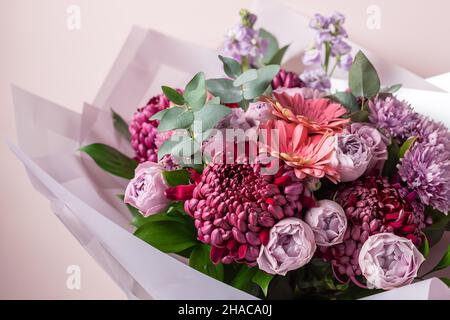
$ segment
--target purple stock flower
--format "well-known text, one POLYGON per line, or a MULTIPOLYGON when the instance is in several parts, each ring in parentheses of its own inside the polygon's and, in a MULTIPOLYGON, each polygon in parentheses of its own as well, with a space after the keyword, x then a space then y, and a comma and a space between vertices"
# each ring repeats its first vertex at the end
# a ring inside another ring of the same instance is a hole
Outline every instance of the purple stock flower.
POLYGON ((346 42, 339 38, 338 38, 331 40, 331 52, 332 56, 342 56, 348 54, 351 50, 351 46, 346 43, 346 42))
POLYGON ((305 83, 306 87, 317 90, 322 91, 326 91, 331 88, 331 84, 330 80, 323 69, 315 69, 313 70, 303 72, 300 76, 300 79, 305 83))
POLYGON ((328 28, 329 24, 329 18, 326 17, 318 13, 317 12, 311 20, 309 26, 313 29, 319 30, 328 28))
POLYGON ((255 30, 253 26, 257 19, 256 15, 252 14, 245 10, 241 10, 242 22, 229 31, 225 39, 223 49, 223 54, 241 62, 243 57, 247 57, 250 64, 254 64, 258 59, 262 58, 267 48, 268 44, 267 40, 260 37, 258 30, 255 30))
POLYGON ((398 167, 400 176, 407 184, 409 188, 416 191, 422 202, 435 208, 440 211, 447 213, 450 209, 450 150, 449 145, 438 144, 436 145, 426 142, 420 142, 413 145, 411 149, 407 151, 398 167))
POLYGON ((347 71, 350 70, 351 66, 352 66, 353 60, 352 56, 350 54, 346 54, 346 55, 340 57, 339 61, 338 62, 338 66, 342 69, 347 71))
POLYGON ((321 62, 321 55, 320 50, 316 49, 317 48, 313 48, 311 49, 306 51, 303 57, 303 62, 305 65, 309 65, 320 64, 321 62))

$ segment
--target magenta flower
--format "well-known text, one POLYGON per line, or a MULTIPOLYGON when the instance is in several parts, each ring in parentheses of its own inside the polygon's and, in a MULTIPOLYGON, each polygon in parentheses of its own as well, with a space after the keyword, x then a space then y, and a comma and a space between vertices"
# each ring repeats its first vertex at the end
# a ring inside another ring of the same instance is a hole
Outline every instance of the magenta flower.
POLYGON ((151 162, 146 162, 139 164, 135 171, 135 177, 131 180, 126 188, 124 202, 131 205, 136 208, 146 217, 153 214, 158 213, 166 209, 170 201, 165 197, 165 191, 168 187, 162 175, 163 168, 161 165, 151 162))
POLYGON ((389 233, 381 233, 370 236, 361 248, 358 260, 362 274, 366 279, 368 288, 375 288, 388 290, 409 284, 417 277, 417 273, 419 268, 425 259, 412 242, 411 240, 389 233))
POLYGON ((347 228, 347 219, 343 208, 336 202, 329 200, 321 200, 317 202, 317 206, 308 210, 305 216, 305 221, 312 229, 315 235, 315 241, 318 246, 331 246, 342 242, 347 228))
POLYGON ((309 262, 313 256, 316 249, 316 245, 313 232, 308 224, 298 218, 285 218, 273 226, 270 231, 267 245, 262 246, 257 262, 260 269, 270 274, 274 274, 285 275, 288 271, 295 270, 303 266, 309 262))

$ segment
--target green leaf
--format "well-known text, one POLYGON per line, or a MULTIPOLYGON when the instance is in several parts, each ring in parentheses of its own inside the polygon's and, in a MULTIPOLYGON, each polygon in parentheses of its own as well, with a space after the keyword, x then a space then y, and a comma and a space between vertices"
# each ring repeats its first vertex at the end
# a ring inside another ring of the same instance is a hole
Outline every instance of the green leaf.
POLYGON ((211 103, 207 103, 202 109, 194 114, 196 121, 201 121, 202 125, 202 132, 206 131, 210 129, 214 128, 217 123, 226 116, 231 113, 231 109, 225 106, 218 104, 211 103))
POLYGON ((258 285, 261 288, 263 292, 265 297, 267 297, 267 293, 269 285, 274 276, 263 271, 258 269, 254 276, 252 277, 252 281, 258 285))
POLYGON ((231 78, 235 78, 239 76, 242 72, 240 63, 232 58, 226 57, 219 55, 219 59, 223 62, 223 66, 225 74, 231 78))
MULTIPOLYGON (((127 208, 131 214, 132 215, 132 219, 130 223, 137 228, 138 228, 144 224, 147 220, 139 211, 138 209, 128 204, 125 204, 127 208)), ((123 203, 124 199, 124 195, 122 194, 117 196, 123 203)))
POLYGON ((170 187, 174 187, 180 185, 185 185, 189 184, 190 180, 190 174, 187 170, 181 169, 180 170, 166 171, 162 171, 162 174, 166 182, 170 187))
POLYGON ((167 109, 167 112, 163 116, 159 123, 158 130, 162 132, 177 129, 181 129, 188 128, 192 124, 194 120, 194 116, 193 112, 183 108, 179 107, 174 107, 167 109))
POLYGON ((206 92, 205 76, 203 72, 200 72, 195 75, 192 80, 188 83, 186 87, 183 95, 184 99, 189 106, 194 110, 198 110, 203 107, 206 101, 207 91, 206 92))
POLYGON ((120 133, 127 141, 131 141, 131 135, 129 131, 128 125, 124 119, 112 109, 111 110, 113 120, 113 124, 116 131, 120 133))
POLYGON ((107 145, 99 143, 95 143, 80 148, 79 150, 89 155, 96 163, 99 167, 108 172, 112 174, 123 178, 130 179, 134 178, 134 171, 138 164, 137 161, 128 157, 117 150, 107 145))
POLYGON ((267 65, 257 70, 258 75, 257 79, 256 79, 243 85, 244 93, 244 99, 250 100, 258 97, 263 94, 281 68, 279 65, 267 65))
POLYGON ((417 139, 419 137, 415 136, 411 136, 413 137, 409 137, 402 145, 399 150, 399 157, 400 159, 404 157, 405 153, 409 150, 417 139))
POLYGON ((397 84, 390 86, 391 87, 384 88, 380 91, 383 93, 387 93, 392 94, 398 91, 402 86, 402 84, 397 84))
POLYGON ((251 268, 246 265, 242 265, 239 271, 234 278, 231 283, 232 286, 238 289, 242 290, 246 290, 251 282, 253 277, 256 273, 258 270, 258 268, 254 267, 251 268))
POLYGON ((336 93, 328 96, 328 98, 342 105, 350 112, 356 112, 360 111, 360 106, 356 98, 352 93, 348 92, 338 92, 336 93))
POLYGON ((266 30, 262 28, 259 31, 259 36, 264 39, 267 40, 268 44, 264 56, 262 60, 264 64, 269 64, 269 63, 274 56, 278 51, 279 49, 279 45, 277 40, 275 36, 266 30))
POLYGON ((206 81, 206 84, 209 92, 213 95, 220 98, 221 103, 235 103, 240 102, 243 98, 241 89, 233 85, 233 80, 227 79, 210 79, 206 81))
POLYGON ((433 222, 430 226, 426 227, 423 231, 427 238, 431 247, 437 244, 441 239, 446 229, 450 224, 450 216, 446 215, 435 209, 431 207, 427 207, 425 211, 426 215, 431 217, 433 222))
POLYGON ((369 118, 369 112, 365 110, 359 110, 361 111, 353 112, 350 116, 351 120, 354 122, 368 122, 369 118))
POLYGON ((383 172, 383 176, 392 176, 396 169, 396 167, 399 161, 398 155, 399 153, 399 147, 397 142, 393 141, 392 141, 390 145, 387 148, 388 154, 388 158, 385 163, 384 165, 383 172))
POLYGON ((171 154, 172 149, 178 144, 181 142, 173 139, 169 139, 164 142, 163 143, 158 150, 158 161, 160 161, 165 155, 170 154, 171 154))
POLYGON ((289 45, 285 45, 276 52, 275 54, 267 64, 270 65, 280 65, 284 56, 286 52, 289 47, 289 45))
POLYGON ((236 87, 238 87, 244 84, 252 81, 258 78, 258 74, 256 69, 249 69, 243 73, 237 78, 234 80, 233 85, 236 87))
POLYGON ((444 282, 449 288, 450 286, 450 278, 443 277, 439 278, 442 282, 444 282))
POLYGON ((202 244, 195 247, 191 253, 189 261, 189 266, 222 282, 224 278, 224 268, 222 263, 215 264, 211 261, 210 256, 210 246, 202 244))
POLYGON ((196 234, 191 227, 179 222, 171 221, 150 221, 145 224, 135 231, 135 235, 152 246, 164 252, 170 253, 174 253, 182 251, 198 244, 195 236, 196 234))
POLYGON ((423 236, 423 241, 422 250, 421 250, 424 257, 427 258, 429 254, 429 243, 427 238, 425 234, 423 233, 422 232, 423 236))
POLYGON ((151 116, 149 120, 161 120, 162 118, 169 109, 164 109, 156 113, 152 116, 151 116))
POLYGON ((427 274, 435 272, 446 268, 449 266, 450 266, 450 245, 448 245, 447 250, 444 254, 443 256, 436 266, 430 271, 427 274))
POLYGON ((373 65, 360 50, 356 55, 353 63, 350 69, 349 74, 349 86, 353 94, 358 97, 360 96, 363 97, 370 98, 374 96, 379 92, 380 88, 380 80, 376 71, 373 65))
POLYGON ((177 105, 184 105, 185 102, 182 94, 180 94, 177 90, 167 86, 163 86, 161 87, 163 92, 168 99, 177 105))

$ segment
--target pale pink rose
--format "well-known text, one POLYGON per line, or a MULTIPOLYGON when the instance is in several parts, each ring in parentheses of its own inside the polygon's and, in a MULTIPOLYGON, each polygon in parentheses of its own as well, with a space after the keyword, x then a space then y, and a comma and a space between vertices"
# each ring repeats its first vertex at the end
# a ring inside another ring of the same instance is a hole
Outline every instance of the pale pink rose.
POLYGON ((146 217, 153 214, 158 213, 166 209, 170 201, 166 197, 164 193, 168 187, 162 175, 163 167, 159 164, 150 161, 139 164, 135 171, 135 176, 129 183, 125 192, 124 202, 131 205, 136 208, 146 217))
POLYGON ((258 102, 254 102, 250 103, 248 108, 245 114, 247 120, 255 125, 259 125, 260 123, 264 123, 268 121, 269 120, 275 119, 275 117, 272 113, 272 109, 270 105, 268 103, 259 101, 258 102))
POLYGON ((302 95, 305 99, 319 99, 325 97, 326 93, 314 89, 305 87, 301 88, 296 87, 292 88, 289 88, 281 87, 273 91, 274 93, 279 94, 285 93, 290 96, 293 97, 298 94, 302 95))
POLYGON ((372 156, 371 160, 368 165, 366 172, 369 172, 373 170, 381 171, 388 157, 387 150, 387 146, 389 142, 388 138, 384 135, 372 125, 368 124, 358 123, 352 123, 347 129, 350 133, 358 135, 361 139, 369 148, 371 150, 372 156))
POLYGON ((425 259, 419 251, 409 239, 395 235, 392 233, 379 233, 369 237, 360 250, 359 259, 359 264, 362 274, 366 279, 368 288, 375 288, 387 290, 410 284, 417 276, 418 270, 425 259))
POLYGON ((304 220, 312 229, 315 235, 315 241, 318 246, 331 246, 342 242, 347 228, 347 219, 343 208, 336 202, 329 200, 321 200, 317 202, 317 206, 309 209, 306 214, 304 220))
POLYGON ((353 181, 357 179, 365 173, 372 158, 372 153, 370 149, 359 135, 350 133, 345 131, 335 135, 334 152, 331 158, 331 166, 337 171, 340 176, 340 182, 346 182, 353 181))
POLYGON ((316 249, 316 244, 314 238, 314 234, 308 224, 298 218, 285 218, 273 226, 269 233, 269 240, 266 246, 261 246, 260 253, 257 262, 259 268, 264 271, 270 274, 277 274, 284 275, 289 271, 297 269, 303 266, 309 262, 313 256, 316 249))

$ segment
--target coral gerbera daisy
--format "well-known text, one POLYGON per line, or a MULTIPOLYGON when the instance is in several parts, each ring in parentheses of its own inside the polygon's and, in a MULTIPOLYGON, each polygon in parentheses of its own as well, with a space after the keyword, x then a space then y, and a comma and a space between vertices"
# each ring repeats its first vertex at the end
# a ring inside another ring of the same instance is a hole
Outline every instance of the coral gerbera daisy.
POLYGON ((342 105, 325 98, 316 98, 308 99, 300 89, 293 94, 285 92, 273 92, 275 99, 266 97, 262 98, 271 105, 273 109, 273 114, 279 118, 287 121, 301 124, 312 132, 321 133, 328 131, 340 132, 345 124, 351 120, 342 118, 347 111, 342 105))
POLYGON ((319 178, 326 177, 336 183, 339 179, 339 174, 330 164, 330 159, 334 149, 334 143, 335 139, 332 132, 310 134, 307 129, 303 124, 289 123, 282 120, 270 120, 261 128, 268 130, 277 130, 276 135, 272 134, 272 132, 268 132, 266 143, 263 148, 273 156, 283 160, 288 165, 294 168, 295 175, 300 179, 304 179, 308 177, 319 178), (272 140, 274 136, 278 136, 278 142, 272 140))

